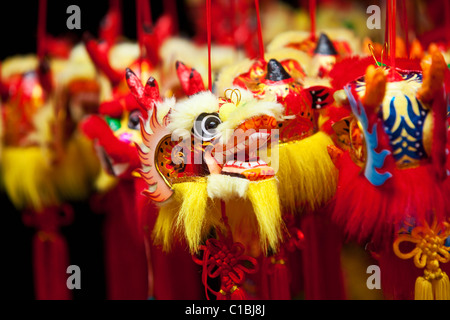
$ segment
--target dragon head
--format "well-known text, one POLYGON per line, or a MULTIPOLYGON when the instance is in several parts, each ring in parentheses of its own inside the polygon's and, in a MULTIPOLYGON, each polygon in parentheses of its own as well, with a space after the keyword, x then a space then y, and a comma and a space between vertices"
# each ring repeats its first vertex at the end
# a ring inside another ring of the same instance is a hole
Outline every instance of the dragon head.
MULTIPOLYGON (((82 130, 88 137, 94 141, 96 150, 101 163, 105 171, 111 175, 121 178, 131 178, 134 170, 138 168, 140 164, 138 154, 135 145, 142 143, 140 132, 140 118, 145 117, 148 113, 148 109, 143 109, 141 105, 137 103, 135 98, 129 93, 116 94, 114 98, 101 103, 98 110, 98 115, 92 115, 86 118, 82 123, 82 130)), ((154 91, 159 97, 159 89, 156 87, 154 91)), ((152 79, 154 86, 157 86, 156 80, 152 79)))
MULTIPOLYGON (((279 169, 276 176, 279 180, 280 197, 283 208, 290 212, 297 212, 306 208, 314 208, 318 205, 322 205, 334 194, 335 186, 334 182, 335 170, 327 152, 327 145, 332 143, 329 137, 319 130, 319 119, 323 110, 334 101, 331 88, 319 85, 306 87, 304 83, 308 80, 298 59, 298 55, 291 55, 292 50, 277 53, 280 59, 272 58, 267 62, 263 60, 255 60, 249 68, 238 74, 232 81, 233 85, 248 90, 258 99, 265 99, 272 97, 284 106, 284 113, 281 120, 277 124, 279 131, 277 150, 279 154, 279 169), (313 166, 316 170, 310 170, 313 166)), ((223 79, 231 78, 224 74, 223 79)))
POLYGON ((195 252, 202 239, 209 233, 211 227, 223 228, 223 223, 216 201, 220 200, 228 202, 249 200, 253 207, 244 215, 227 210, 232 229, 244 220, 254 220, 259 238, 264 248, 275 248, 280 240, 281 226, 274 170, 260 157, 265 145, 271 140, 272 130, 276 128, 283 111, 283 106, 274 101, 263 101, 255 99, 251 93, 230 89, 220 98, 202 88, 200 76, 194 69, 187 68, 182 63, 176 63, 183 88, 198 88, 198 90, 190 90, 188 97, 177 102, 173 98, 156 101, 148 94, 151 90, 151 82, 143 86, 138 78, 131 70, 127 70, 128 86, 141 106, 153 105, 147 121, 141 121, 141 131, 144 148, 140 148, 139 154, 143 167, 140 173, 149 186, 145 193, 151 200, 162 203, 155 229, 155 235, 167 246, 172 238, 175 230, 183 230, 191 250, 195 252), (258 202, 263 200, 256 195, 259 192, 268 192, 267 197, 273 201, 264 200, 264 205, 258 202), (191 77, 182 77, 187 72, 191 77))

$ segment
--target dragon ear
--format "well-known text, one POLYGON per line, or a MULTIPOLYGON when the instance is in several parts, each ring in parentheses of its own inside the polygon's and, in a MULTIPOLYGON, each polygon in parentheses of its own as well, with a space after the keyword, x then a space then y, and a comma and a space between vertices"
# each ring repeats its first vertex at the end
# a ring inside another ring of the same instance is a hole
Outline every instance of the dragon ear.
POLYGON ((185 65, 185 64, 177 60, 176 64, 176 68, 177 74, 183 90, 186 95, 190 96, 202 91, 205 91, 205 88, 202 77, 198 71, 185 65))
POLYGON ((375 111, 381 105, 385 95, 386 87, 386 76, 384 73, 384 69, 380 68, 370 65, 366 70, 365 78, 366 84, 366 92, 364 97, 362 101, 365 107, 371 111, 375 111))
POLYGON ((155 106, 155 101, 161 101, 159 90, 159 86, 155 78, 151 77, 148 80, 144 88, 141 81, 131 69, 127 68, 126 71, 126 78, 128 86, 132 94, 135 98, 139 105, 146 110, 152 110, 155 106))

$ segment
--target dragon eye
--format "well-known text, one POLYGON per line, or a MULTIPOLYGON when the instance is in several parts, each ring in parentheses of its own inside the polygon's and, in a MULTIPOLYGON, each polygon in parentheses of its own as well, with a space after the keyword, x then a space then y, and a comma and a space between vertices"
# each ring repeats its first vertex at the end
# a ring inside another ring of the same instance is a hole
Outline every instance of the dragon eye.
POLYGON ((194 123, 193 132, 195 136, 205 141, 209 141, 216 137, 218 133, 217 128, 222 122, 219 117, 218 113, 201 113, 196 119, 194 123))
POLYGON ((130 112, 128 122, 128 128, 135 130, 139 130, 140 128, 140 119, 141 113, 139 110, 135 110, 130 112))

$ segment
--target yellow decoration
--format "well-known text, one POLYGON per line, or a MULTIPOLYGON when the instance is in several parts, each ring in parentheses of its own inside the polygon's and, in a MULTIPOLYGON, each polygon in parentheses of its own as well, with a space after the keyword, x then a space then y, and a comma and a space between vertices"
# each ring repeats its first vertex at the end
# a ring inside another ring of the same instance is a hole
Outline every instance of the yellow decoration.
POLYGON ((275 251, 277 248, 281 240, 282 230, 282 217, 279 202, 279 198, 277 181, 274 179, 269 179, 259 182, 250 183, 247 195, 248 198, 252 204, 254 213, 258 222, 259 230, 259 235, 262 251, 267 254, 269 248, 275 251))
POLYGON ((52 168, 40 147, 34 146, 32 147, 4 147, 1 164, 1 170, 2 186, 5 190, 14 206, 19 210, 28 208, 32 208, 39 211, 48 206, 59 204, 58 191, 52 180, 52 168))
POLYGON ((200 178, 195 181, 178 183, 173 185, 174 193, 170 200, 162 204, 155 225, 153 233, 155 243, 163 246, 163 251, 170 251, 174 239, 177 235, 181 238, 185 237, 191 253, 197 252, 199 245, 208 234, 212 226, 220 225, 220 206, 216 207, 214 202, 208 198, 206 179, 200 178))
POLYGON ((415 300, 450 300, 450 284, 448 276, 439 266, 440 263, 448 263, 450 260, 450 248, 444 245, 447 238, 450 234, 450 224, 446 222, 438 224, 435 220, 431 227, 427 225, 415 227, 410 234, 403 234, 398 236, 393 245, 394 252, 400 259, 408 259, 413 258, 414 263, 417 268, 425 268, 423 277, 418 277, 416 281, 415 290, 415 300), (408 253, 402 253, 398 246, 403 242, 411 242, 416 244, 416 247, 408 253))

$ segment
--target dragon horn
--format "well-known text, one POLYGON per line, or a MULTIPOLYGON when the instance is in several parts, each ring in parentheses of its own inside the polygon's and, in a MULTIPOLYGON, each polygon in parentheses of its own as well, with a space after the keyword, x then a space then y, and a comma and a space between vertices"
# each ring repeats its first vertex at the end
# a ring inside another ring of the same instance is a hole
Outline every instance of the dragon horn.
POLYGON ((445 73, 447 66, 443 57, 436 45, 431 45, 429 49, 429 54, 421 60, 421 65, 423 73, 423 80, 421 88, 418 90, 417 95, 420 100, 426 103, 431 103, 435 96, 438 91, 442 89, 443 83, 444 83, 445 73))
POLYGON ((176 61, 176 68, 177 74, 183 90, 186 95, 190 96, 205 90, 205 87, 201 76, 198 71, 193 68, 188 67, 180 61, 176 61))
POLYGON ((109 46, 100 44, 87 32, 84 36, 84 41, 86 49, 92 61, 97 68, 103 72, 110 81, 113 86, 117 86, 122 79, 122 74, 113 68, 109 62, 108 53, 109 46))
POLYGON ((122 33, 122 28, 123 22, 122 24, 121 9, 121 0, 109 0, 109 7, 108 11, 106 15, 101 22, 99 32, 99 38, 107 42, 109 46, 112 46, 121 35, 122 33))
POLYGON ((126 78, 128 86, 132 94, 135 98, 139 105, 146 110, 150 110, 154 108, 156 101, 161 101, 159 90, 159 86, 155 78, 151 77, 148 80, 144 88, 141 81, 131 69, 127 68, 126 71, 126 78))

